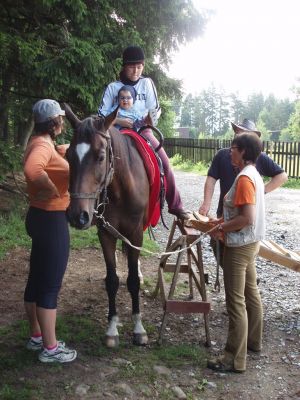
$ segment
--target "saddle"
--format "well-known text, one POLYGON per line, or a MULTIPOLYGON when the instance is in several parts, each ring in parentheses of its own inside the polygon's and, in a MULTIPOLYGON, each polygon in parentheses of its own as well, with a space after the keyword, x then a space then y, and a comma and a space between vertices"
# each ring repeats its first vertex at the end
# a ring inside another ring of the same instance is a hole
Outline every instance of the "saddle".
POLYGON ((166 184, 162 167, 162 163, 159 157, 149 142, 140 134, 130 129, 120 129, 120 134, 125 134, 131 137, 134 141, 137 149, 143 161, 149 182, 149 200, 148 217, 144 227, 145 231, 149 226, 153 227, 156 226, 159 220, 164 203, 165 195, 165 188, 166 184))

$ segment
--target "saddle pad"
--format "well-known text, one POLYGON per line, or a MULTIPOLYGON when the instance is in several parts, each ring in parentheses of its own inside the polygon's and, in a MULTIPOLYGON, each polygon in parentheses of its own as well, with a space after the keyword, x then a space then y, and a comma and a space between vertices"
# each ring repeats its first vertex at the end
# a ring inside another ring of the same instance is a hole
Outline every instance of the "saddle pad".
POLYGON ((160 173, 159 168, 156 157, 152 148, 148 144, 143 137, 142 137, 136 132, 132 130, 128 129, 123 129, 119 131, 121 134, 125 134, 131 137, 134 141, 137 149, 143 161, 148 178, 149 182, 149 199, 148 216, 146 221, 144 225, 144 231, 149 226, 155 227, 159 221, 160 215, 160 201, 159 197, 160 193, 160 173))

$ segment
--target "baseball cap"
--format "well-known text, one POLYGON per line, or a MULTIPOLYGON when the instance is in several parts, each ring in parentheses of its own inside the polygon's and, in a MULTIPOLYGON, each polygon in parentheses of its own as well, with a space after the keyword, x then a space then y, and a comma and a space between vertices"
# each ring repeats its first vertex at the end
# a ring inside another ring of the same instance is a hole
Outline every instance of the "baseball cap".
POLYGON ((58 102, 54 100, 50 99, 43 99, 34 104, 32 111, 33 111, 33 115, 35 123, 42 123, 50 120, 58 116, 65 116, 65 111, 61 109, 61 108, 58 102))

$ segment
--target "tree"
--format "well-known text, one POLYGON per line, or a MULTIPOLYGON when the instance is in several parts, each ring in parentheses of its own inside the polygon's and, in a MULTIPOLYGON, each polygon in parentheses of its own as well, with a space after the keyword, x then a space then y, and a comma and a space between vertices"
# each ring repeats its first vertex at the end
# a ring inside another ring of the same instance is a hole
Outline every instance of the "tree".
POLYGON ((185 127, 192 127, 193 125, 193 111, 194 107, 193 102, 194 104, 194 99, 192 95, 190 93, 184 100, 182 104, 180 126, 185 127))
POLYGON ((265 105, 263 109, 259 114, 259 118, 264 124, 268 130, 272 131, 281 130, 286 127, 287 127, 290 115, 294 112, 294 104, 287 99, 283 100, 277 100, 274 96, 270 96, 265 100, 265 105))
POLYGON ((295 108, 295 112, 290 116, 289 120, 288 127, 282 131, 281 138, 283 141, 283 138, 290 139, 292 139, 296 141, 300 141, 300 101, 299 99, 296 103, 295 108))
POLYGON ((162 112, 159 121, 158 125, 158 129, 160 130, 164 137, 174 137, 175 131, 175 127, 174 129, 176 115, 172 108, 172 104, 171 101, 165 98, 161 98, 160 100, 160 104, 162 112))
POLYGON ((170 0, 145 2, 138 0, 82 0, 62 2, 55 0, 20 0, 16 2, 3 0, 1 6, 0 60, 1 64, 0 85, 0 138, 7 141, 14 141, 24 144, 31 121, 31 105, 40 98, 52 98, 70 103, 74 110, 82 115, 96 112, 104 86, 111 81, 116 79, 121 66, 121 57, 124 47, 131 44, 141 45, 144 49, 147 59, 145 72, 155 78, 160 95, 178 93, 178 82, 170 81, 155 60, 167 65, 170 52, 176 50, 178 46, 200 35, 205 24, 205 16, 196 11, 191 0, 170 0))
POLYGON ((245 106, 244 114, 243 118, 246 118, 251 120, 255 122, 257 122, 260 113, 264 106, 264 96, 260 93, 254 93, 249 96, 248 97, 245 106))

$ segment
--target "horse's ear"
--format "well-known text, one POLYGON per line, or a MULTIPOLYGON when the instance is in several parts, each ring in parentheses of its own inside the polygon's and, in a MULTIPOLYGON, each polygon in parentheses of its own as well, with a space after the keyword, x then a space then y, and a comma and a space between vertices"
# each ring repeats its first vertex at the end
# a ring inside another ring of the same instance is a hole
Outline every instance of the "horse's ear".
POLYGON ((66 117, 70 123, 73 128, 76 129, 76 128, 80 123, 81 122, 78 118, 73 112, 71 108, 67 103, 63 103, 63 109, 65 110, 66 116, 66 117))
POLYGON ((116 118, 119 107, 119 105, 112 113, 105 117, 104 123, 105 131, 106 131, 113 125, 116 118))

